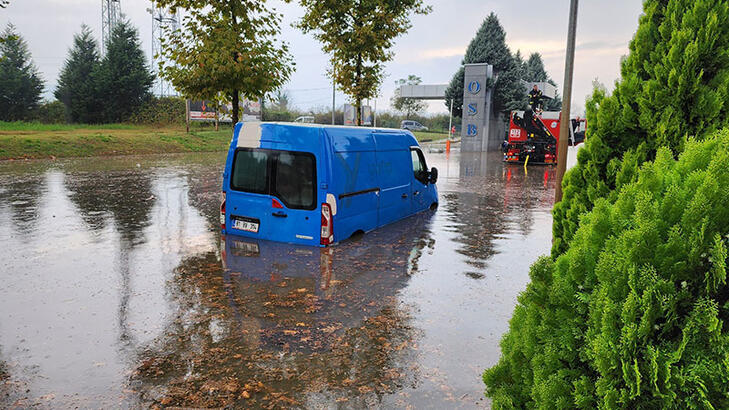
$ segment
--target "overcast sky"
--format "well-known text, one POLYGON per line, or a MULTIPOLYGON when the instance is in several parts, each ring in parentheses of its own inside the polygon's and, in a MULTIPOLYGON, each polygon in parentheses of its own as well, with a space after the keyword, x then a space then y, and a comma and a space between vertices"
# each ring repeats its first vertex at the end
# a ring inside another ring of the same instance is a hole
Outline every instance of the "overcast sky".
MULTIPOLYGON (((394 60, 387 64, 386 75, 377 104, 378 110, 387 109, 397 80, 411 74, 419 75, 428 84, 448 83, 459 66, 466 48, 487 15, 492 11, 496 13, 507 34, 507 42, 512 51, 520 50, 526 56, 533 52, 541 52, 548 73, 558 84, 560 91, 563 83, 567 19, 569 0, 525 0, 518 2, 473 0, 424 0, 434 8, 428 16, 413 16, 413 29, 396 41, 394 60)), ((573 98, 573 112, 583 111, 585 96, 590 93, 592 80, 597 78, 610 89, 619 74, 619 60, 628 50, 628 43, 634 34, 642 7, 641 0, 613 0, 609 2, 587 0, 581 2, 579 10, 573 98)), ((101 32, 101 0, 11 0, 10 7, 0 10, 0 24, 13 23, 29 45, 34 60, 46 81, 46 97, 51 98, 56 85, 58 74, 72 42, 73 35, 79 31, 82 23, 89 25, 99 40, 101 32)), ((306 36, 290 26, 304 13, 295 1, 289 4, 272 1, 272 5, 285 15, 281 38, 288 42, 296 63, 296 71, 286 86, 296 107, 306 109, 331 106, 331 84, 325 73, 329 61, 312 36, 306 36)), ((121 0, 121 10, 139 30, 145 53, 151 55, 152 19, 146 10, 152 3, 148 0, 121 0)), ((429 112, 447 112, 443 102, 430 102, 429 112)), ((342 93, 337 93, 337 106, 346 100, 342 93)))

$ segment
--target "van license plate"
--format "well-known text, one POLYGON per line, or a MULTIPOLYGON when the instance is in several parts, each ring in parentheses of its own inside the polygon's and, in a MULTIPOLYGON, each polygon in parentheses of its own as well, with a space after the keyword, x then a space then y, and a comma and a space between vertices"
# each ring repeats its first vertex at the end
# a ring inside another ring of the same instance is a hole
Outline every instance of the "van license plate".
POLYGON ((248 218, 244 219, 234 219, 234 223, 233 227, 236 229, 250 232, 257 233, 259 229, 259 222, 256 220, 250 220, 253 218, 248 218))

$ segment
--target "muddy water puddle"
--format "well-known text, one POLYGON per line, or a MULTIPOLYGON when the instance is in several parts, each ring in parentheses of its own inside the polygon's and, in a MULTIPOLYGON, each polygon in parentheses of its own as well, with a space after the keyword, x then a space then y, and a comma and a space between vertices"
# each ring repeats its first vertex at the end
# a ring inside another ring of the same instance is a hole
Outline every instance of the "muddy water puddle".
POLYGON ((527 286, 529 264, 549 250, 554 168, 505 166, 497 154, 457 154, 427 153, 428 165, 439 167, 440 207, 330 248, 299 247, 219 235, 217 228, 222 154, 105 158, 0 163, 0 407, 148 407, 152 406, 348 408, 371 407, 461 408, 486 407, 480 373, 499 359, 499 340, 506 328, 519 292, 527 286))

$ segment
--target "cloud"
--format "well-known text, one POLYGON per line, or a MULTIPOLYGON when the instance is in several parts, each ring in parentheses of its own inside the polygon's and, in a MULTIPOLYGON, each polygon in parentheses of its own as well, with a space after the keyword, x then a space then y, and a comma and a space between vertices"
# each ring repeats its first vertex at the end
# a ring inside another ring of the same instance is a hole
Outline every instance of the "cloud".
POLYGON ((451 46, 453 47, 431 48, 403 51, 398 52, 396 58, 398 63, 417 63, 432 60, 463 56, 466 50, 466 46, 451 46))

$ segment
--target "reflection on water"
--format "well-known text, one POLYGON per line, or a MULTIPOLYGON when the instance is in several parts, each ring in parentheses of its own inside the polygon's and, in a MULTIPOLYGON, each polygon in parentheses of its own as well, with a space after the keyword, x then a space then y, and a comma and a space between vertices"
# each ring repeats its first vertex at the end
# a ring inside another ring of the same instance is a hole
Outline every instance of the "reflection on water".
POLYGON ((0 206, 7 207, 10 214, 10 221, 18 232, 22 233, 26 233, 32 230, 34 221, 37 219, 39 210, 39 203, 45 191, 45 183, 43 175, 34 175, 29 177, 9 182, 0 186, 0 206))
POLYGON ((529 263, 549 249, 553 171, 548 167, 505 166, 497 155, 429 155, 429 166, 439 167, 440 208, 326 249, 252 241, 218 234, 218 212, 223 154, 208 154, 0 163, 0 279, 4 284, 0 289, 0 407, 111 407, 162 406, 359 407, 369 406, 450 408, 484 406, 480 371, 499 360, 498 342, 506 327, 518 293, 525 287, 529 263))
POLYGON ((259 404, 264 407, 286 405, 321 407, 327 403, 339 402, 358 407, 382 404, 384 396, 417 379, 407 364, 416 344, 415 331, 409 323, 408 314, 396 297, 415 270, 424 245, 433 243, 428 226, 430 215, 420 215, 336 247, 323 249, 251 241, 228 235, 221 244, 221 261, 212 253, 187 259, 176 269, 170 291, 183 314, 170 324, 162 337, 142 353, 131 386, 152 403, 201 407, 259 404))

